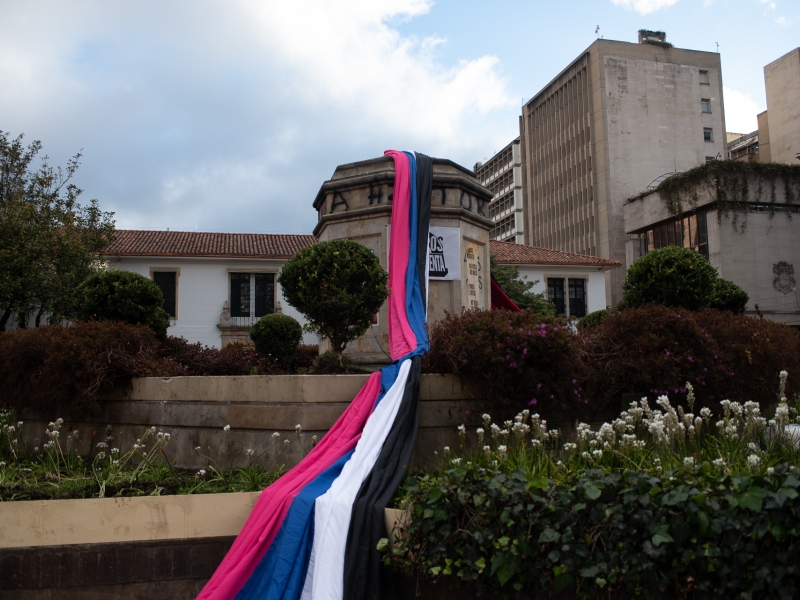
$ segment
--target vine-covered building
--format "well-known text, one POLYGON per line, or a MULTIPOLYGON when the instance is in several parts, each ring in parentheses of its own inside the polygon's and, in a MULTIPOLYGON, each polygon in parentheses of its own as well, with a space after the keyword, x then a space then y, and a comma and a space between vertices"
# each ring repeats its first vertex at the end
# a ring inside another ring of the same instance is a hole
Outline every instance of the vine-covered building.
MULTIPOLYGON (((672 48, 662 32, 640 32, 639 44, 598 39, 523 106, 520 121, 520 137, 525 243, 624 262, 627 237, 623 217, 625 202, 665 173, 684 171, 725 155, 726 145, 720 54, 672 48)), ((622 270, 607 273, 607 304, 614 305, 621 299, 622 270)))
POLYGON ((723 278, 731 280, 745 290, 750 298, 746 313, 800 327, 800 297, 798 293, 796 268, 800 268, 800 166, 721 161, 666 179, 656 189, 648 190, 626 202, 624 208, 625 233, 630 238, 626 245, 626 267, 630 266, 638 257, 654 249, 666 246, 680 246, 694 249, 705 255, 723 278))

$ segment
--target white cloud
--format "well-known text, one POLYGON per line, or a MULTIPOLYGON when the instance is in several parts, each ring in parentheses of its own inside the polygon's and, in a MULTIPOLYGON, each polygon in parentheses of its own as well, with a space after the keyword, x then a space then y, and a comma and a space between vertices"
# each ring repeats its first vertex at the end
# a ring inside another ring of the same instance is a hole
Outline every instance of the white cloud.
POLYGON ((759 2, 763 4, 768 4, 769 8, 774 10, 776 7, 776 3, 772 0, 759 0, 759 2))
POLYGON ((218 1, 198 5, 187 0, 165 3, 152 0, 121 4, 87 0, 70 6, 54 0, 33 9, 26 2, 5 6, 0 26, 0 106, 3 130, 41 140, 56 165, 80 148, 86 149, 78 183, 107 210, 115 210, 121 227, 171 227, 267 231, 311 231, 317 217, 310 205, 319 187, 338 164, 377 157, 387 148, 414 149, 469 165, 488 148, 502 148, 516 133, 517 99, 510 97, 497 57, 477 55, 443 64, 437 53, 447 39, 434 35, 422 38, 404 34, 399 24, 426 16, 432 0, 306 0, 302 2, 218 1))
POLYGON ((640 14, 645 15, 676 4, 679 0, 612 0, 612 3, 617 6, 621 6, 625 8, 634 10, 640 14))
POLYGON ((723 88, 726 127, 727 131, 746 134, 756 130, 758 128, 757 121, 757 114, 766 109, 760 107, 756 101, 752 99, 749 95, 727 87, 723 88))
POLYGON ((782 27, 789 27, 793 24, 793 20, 791 18, 787 18, 783 16, 780 16, 774 19, 774 20, 776 24, 782 27))

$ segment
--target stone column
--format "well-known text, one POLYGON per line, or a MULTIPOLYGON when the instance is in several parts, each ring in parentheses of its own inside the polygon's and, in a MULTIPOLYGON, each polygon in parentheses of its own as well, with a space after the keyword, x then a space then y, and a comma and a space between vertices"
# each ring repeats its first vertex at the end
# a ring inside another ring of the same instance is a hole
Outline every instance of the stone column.
MULTIPOLYGON (((473 172, 449 160, 433 158, 433 188, 429 245, 431 277, 428 299, 428 324, 444 317, 445 313, 458 314, 465 309, 490 309, 489 234, 492 224, 488 216, 488 205, 493 195, 478 182, 473 172)), ((391 206, 394 183, 394 164, 391 158, 383 157, 338 166, 331 179, 323 183, 313 204, 318 213, 318 223, 314 231, 319 240, 350 239, 371 248, 379 258, 383 267, 387 268, 388 241, 390 234, 391 206)), ((380 365, 389 363, 387 319, 387 307, 383 304, 370 331, 347 347, 346 352, 355 362, 365 365, 380 365)), ((326 350, 326 342, 321 339, 320 350, 326 350)))

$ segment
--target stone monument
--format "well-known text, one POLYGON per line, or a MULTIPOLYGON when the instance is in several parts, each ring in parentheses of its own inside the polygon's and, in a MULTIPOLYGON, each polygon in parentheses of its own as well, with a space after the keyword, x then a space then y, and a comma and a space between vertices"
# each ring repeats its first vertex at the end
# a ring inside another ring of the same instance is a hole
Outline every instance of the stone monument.
MULTIPOLYGON (((478 182, 473 172, 449 160, 433 158, 433 186, 429 243, 430 283, 427 300, 429 324, 444 317, 445 313, 460 314, 464 309, 490 309, 490 266, 489 232, 493 224, 488 215, 488 205, 493 195, 478 182)), ((369 247, 378 256, 383 267, 387 269, 392 199, 394 184, 394 162, 389 156, 338 166, 331 179, 323 183, 313 203, 318 213, 318 223, 313 232, 319 240, 349 239, 369 247)), ((391 363, 388 346, 387 307, 384 302, 369 332, 347 346, 345 353, 360 365, 377 365, 391 363)), ((327 350, 325 339, 320 341, 320 352, 327 350)))

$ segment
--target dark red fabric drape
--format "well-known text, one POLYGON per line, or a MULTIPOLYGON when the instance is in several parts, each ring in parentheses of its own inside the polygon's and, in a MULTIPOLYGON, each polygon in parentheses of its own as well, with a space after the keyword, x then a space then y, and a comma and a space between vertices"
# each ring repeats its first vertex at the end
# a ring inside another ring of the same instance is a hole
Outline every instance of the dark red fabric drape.
POLYGON ((494 277, 491 277, 491 307, 493 310, 504 309, 516 312, 521 312, 521 310, 505 293, 497 283, 494 277))

